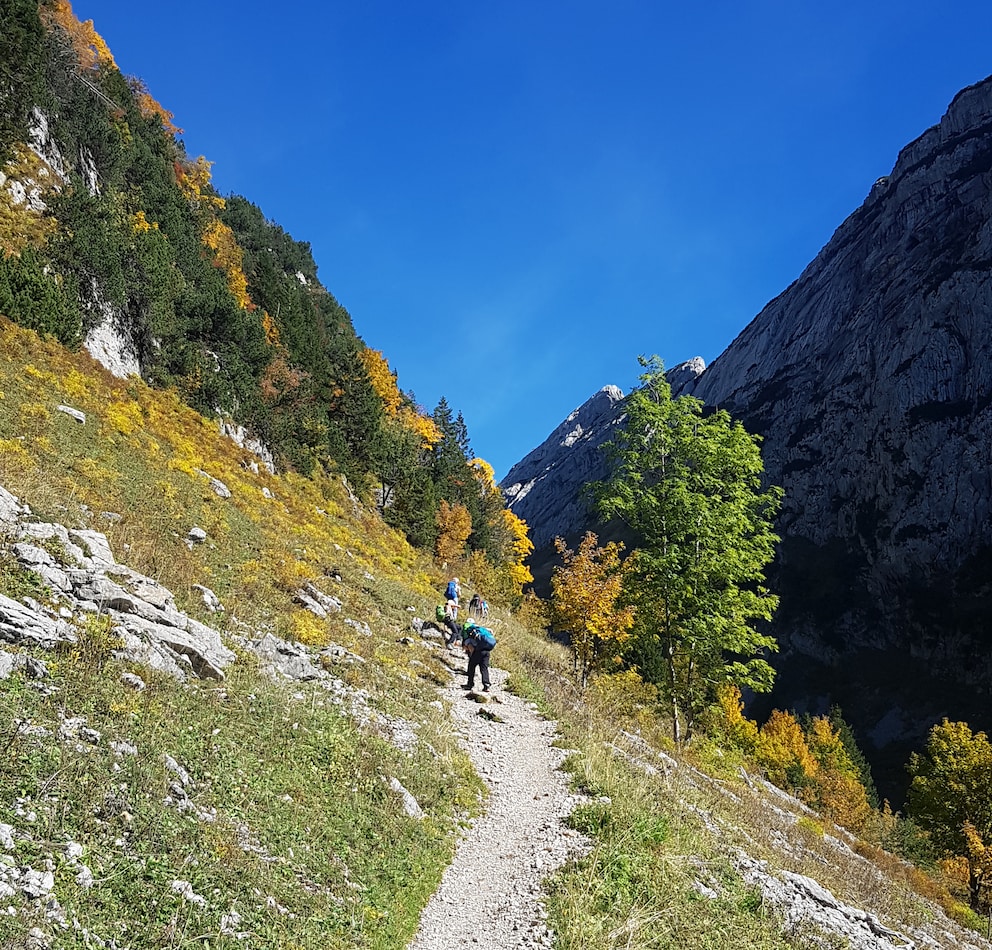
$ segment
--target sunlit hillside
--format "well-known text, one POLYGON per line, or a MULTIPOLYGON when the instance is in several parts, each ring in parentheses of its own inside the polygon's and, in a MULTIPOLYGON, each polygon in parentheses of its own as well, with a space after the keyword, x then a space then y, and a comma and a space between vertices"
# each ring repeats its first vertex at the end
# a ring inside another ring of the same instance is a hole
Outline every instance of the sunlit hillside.
MULTIPOLYGON (((28 553, 9 535, 0 548, 0 594, 17 602, 70 613, 74 637, 49 649, 22 640, 0 651, 12 669, 0 682, 0 705, 6 728, 0 772, 0 944, 12 947, 405 947, 470 815, 485 807, 484 785, 471 769, 434 688, 452 675, 438 638, 418 633, 419 619, 431 616, 447 570, 414 550, 335 475, 275 475, 170 394, 113 378, 88 358, 4 321, 0 322, 0 485, 31 507, 30 521, 104 533, 117 560, 170 589, 178 607, 212 628, 234 652, 223 679, 176 678, 125 658, 117 632, 102 613, 72 612, 23 560, 28 553), (274 674, 252 646, 268 634, 314 672, 299 679, 274 674), (322 618, 299 602, 305 588, 341 604, 322 618), (412 814, 401 788, 419 804, 412 814)), ((510 671, 508 686, 560 720, 574 785, 586 795, 571 824, 594 838, 592 851, 546 882, 550 919, 560 946, 568 948, 906 946, 905 942, 858 943, 860 933, 907 935, 931 946, 986 947, 984 940, 946 915, 976 924, 953 877, 938 880, 843 830, 753 773, 754 763, 732 742, 733 713, 676 755, 650 689, 629 673, 596 676, 582 691, 565 648, 545 637, 531 601, 514 616, 494 600, 492 622, 499 632, 498 665, 510 671)), ((481 588, 468 563, 458 564, 467 591, 481 588)), ((67 560, 65 546, 50 538, 46 551, 59 564, 67 560)))

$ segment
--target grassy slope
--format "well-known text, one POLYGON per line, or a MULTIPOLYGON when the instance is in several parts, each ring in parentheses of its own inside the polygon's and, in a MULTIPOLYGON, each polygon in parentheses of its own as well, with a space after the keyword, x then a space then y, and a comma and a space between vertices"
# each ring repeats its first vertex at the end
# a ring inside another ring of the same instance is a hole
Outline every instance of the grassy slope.
MULTIPOLYGON (((251 473, 251 458, 169 394, 113 379, 89 361, 0 320, 0 483, 31 505, 38 518, 104 530, 118 559, 164 583, 189 612, 224 631, 265 630, 319 644, 333 640, 369 661, 337 671, 352 686, 369 690, 384 711, 418 722, 418 751, 408 756, 377 735, 357 728, 318 690, 275 685, 242 655, 224 683, 195 683, 185 687, 137 668, 150 687, 140 694, 121 685, 108 634, 95 623, 78 645, 46 659, 58 691, 46 696, 19 675, 0 683, 0 724, 22 719, 56 734, 65 717, 82 716, 103 738, 98 745, 19 737, 6 725, 0 760, 0 820, 31 834, 17 842, 17 865, 55 863, 56 895, 68 913, 99 936, 132 946, 222 944, 221 917, 234 909, 254 946, 402 947, 450 855, 457 824, 480 800, 481 786, 452 740, 432 688, 445 671, 432 666, 426 652, 402 643, 413 609, 427 617, 441 576, 375 517, 354 506, 337 478, 313 481, 251 473), (292 603, 292 592, 308 579, 343 601, 343 611, 322 623, 292 603), (190 799, 214 821, 200 820, 163 803, 175 778, 163 765, 169 754, 191 775, 190 799), (98 884, 87 892, 71 885, 76 872, 63 853, 68 841, 79 843, 98 884), (424 822, 409 818, 382 779, 394 775, 414 794, 429 816, 424 822), (191 584, 210 586, 226 605, 224 614, 205 613, 191 584), (206 906, 184 900, 171 890, 173 880, 189 881, 206 906), (190 550, 183 540, 194 523, 206 529, 209 541, 190 550), (233 497, 218 499, 198 468, 225 482, 233 497), (83 426, 55 408, 64 402, 88 414, 83 426), (130 742, 139 755, 115 755, 110 742, 130 742), (372 637, 343 622, 346 618, 368 623, 372 637)), ((13 945, 42 914, 36 903, 20 901, 18 916, 0 916, 0 946, 13 945)), ((9 555, 0 558, 0 589, 14 596, 40 592, 9 555)), ((68 933, 60 946, 86 945, 68 933)))
MULTIPOLYGON (((0 821, 18 830, 13 862, 55 872, 55 894, 71 921, 123 947, 403 947, 451 854, 460 824, 481 802, 483 788, 454 742, 432 687, 447 674, 423 647, 403 643, 412 612, 429 617, 443 575, 374 516, 353 502, 338 479, 254 474, 250 457, 170 395, 111 378, 83 354, 72 354, 0 319, 0 481, 45 519, 104 530, 118 559, 164 583, 184 608, 227 633, 262 629, 319 646, 332 639, 368 661, 334 671, 354 687, 368 690, 377 708, 417 723, 418 751, 408 754, 346 718, 319 688, 274 684, 242 653, 223 683, 179 684, 135 669, 150 684, 141 694, 123 687, 107 630, 93 622, 78 644, 46 658, 56 692, 43 691, 19 674, 0 684, 0 821), (292 603, 292 592, 307 580, 343 600, 343 611, 320 623, 292 603), (44 727, 53 735, 73 715, 101 734, 99 744, 17 733, 14 719, 44 727), (383 778, 398 777, 427 812, 424 820, 409 819, 383 778), (180 810, 167 754, 188 770, 190 810, 180 810), (223 614, 205 614, 192 583, 213 588, 227 608, 223 614), (194 523, 208 531, 208 541, 191 549, 182 541, 194 523), (226 482, 233 497, 221 501, 198 469, 226 482), (83 427, 55 408, 62 402, 88 413, 83 427), (97 881, 88 891, 75 884, 81 861, 97 881), (173 881, 187 881, 203 903, 187 900, 174 890, 173 881), (114 753, 111 742, 129 742, 139 754, 114 753), (66 853, 70 841, 84 848, 78 860, 66 853), (343 620, 368 623, 371 637, 343 620)), ((552 918, 562 947, 808 947, 808 934, 782 935, 780 923, 732 866, 730 845, 745 845, 753 856, 821 878, 845 900, 864 898, 890 924, 934 918, 927 902, 855 856, 845 866, 811 820, 797 822, 725 767, 723 779, 703 782, 685 765, 673 774, 646 774, 630 754, 616 754, 627 728, 663 744, 636 691, 623 682, 592 689, 579 701, 561 652, 496 610, 501 656, 514 686, 562 720, 576 782, 592 796, 573 821, 597 838, 593 854, 558 877, 549 893, 552 918), (719 896, 704 898, 701 883, 719 896)), ((0 946, 19 946, 33 924, 51 933, 41 902, 19 896, 0 901, 0 946)), ((0 549, 0 592, 39 596, 37 584, 0 549)), ((58 931, 59 947, 89 947, 82 930, 58 931)))

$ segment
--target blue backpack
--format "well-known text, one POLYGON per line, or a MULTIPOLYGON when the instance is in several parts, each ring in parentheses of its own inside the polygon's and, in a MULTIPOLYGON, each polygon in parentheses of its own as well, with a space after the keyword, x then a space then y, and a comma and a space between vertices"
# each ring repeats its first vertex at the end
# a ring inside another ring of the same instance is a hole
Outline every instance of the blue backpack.
POLYGON ((457 591, 456 586, 454 581, 449 581, 446 590, 446 599, 451 600, 457 600, 457 591))
POLYGON ((492 631, 487 628, 480 626, 474 626, 469 634, 478 640, 481 649, 490 650, 496 646, 497 641, 492 631))

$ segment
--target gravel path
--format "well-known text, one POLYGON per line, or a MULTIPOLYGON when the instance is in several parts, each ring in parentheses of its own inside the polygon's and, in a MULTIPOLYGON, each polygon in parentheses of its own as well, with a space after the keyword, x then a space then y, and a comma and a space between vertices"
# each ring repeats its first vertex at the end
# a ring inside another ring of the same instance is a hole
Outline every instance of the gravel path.
POLYGON ((535 706, 501 689, 507 673, 492 668, 493 692, 478 694, 490 700, 480 705, 463 689, 465 662, 451 653, 452 666, 461 672, 443 692, 443 699, 450 704, 454 726, 476 769, 490 789, 486 810, 468 829, 438 889, 422 913, 419 931, 407 950, 450 950, 481 945, 493 950, 518 950, 551 946, 552 939, 540 901, 543 879, 588 845, 585 837, 565 827, 563 820, 581 798, 569 794, 566 776, 557 768, 568 752, 551 747, 556 735, 556 725, 541 718, 535 706), (498 721, 490 720, 483 712, 497 715, 498 721))

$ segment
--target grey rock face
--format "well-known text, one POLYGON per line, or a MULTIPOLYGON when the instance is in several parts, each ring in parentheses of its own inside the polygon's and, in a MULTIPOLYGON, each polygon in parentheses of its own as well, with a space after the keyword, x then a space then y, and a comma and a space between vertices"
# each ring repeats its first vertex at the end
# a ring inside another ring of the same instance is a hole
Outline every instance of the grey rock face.
POLYGON ((727 408, 763 437, 767 476, 787 489, 779 527, 784 539, 781 563, 785 618, 798 629, 817 630, 829 615, 832 632, 842 634, 844 648, 898 649, 973 682, 992 683, 992 661, 985 632, 986 566, 992 540, 992 207, 992 79, 959 92, 941 122, 902 151, 891 174, 880 181, 794 284, 766 307, 719 358, 686 389, 709 404, 727 408))
MULTIPOLYGON (((528 524, 532 541, 538 550, 551 545, 556 536, 570 536, 590 525, 590 511, 581 489, 586 483, 603 478, 607 472, 607 459, 602 445, 611 440, 616 427, 623 419, 623 392, 613 384, 604 387, 568 416, 543 443, 510 469, 500 486, 508 506, 528 524)), ((666 376, 676 395, 705 370, 705 362, 696 357, 667 371, 666 376)))
MULTIPOLYGON (((785 487, 786 497, 778 528, 783 540, 771 580, 783 597, 776 630, 784 647, 779 680, 786 688, 780 702, 800 706, 817 692, 882 719, 900 679, 910 681, 917 695, 903 697, 923 725, 946 713, 988 727, 987 691, 992 681, 992 653, 987 621, 992 593, 992 77, 958 93, 941 122, 902 150, 890 175, 876 181, 867 197, 793 284, 767 306, 713 364, 673 387, 728 410, 762 438, 768 480, 785 487), (928 703, 922 679, 945 693, 928 703)), ((556 473, 574 463, 549 457, 558 432, 513 469, 504 487, 514 510, 532 525, 537 547, 564 529, 575 530, 574 486, 593 466, 560 483, 556 473)), ((584 431, 584 441, 593 446, 609 435, 584 431)))
POLYGON ((604 470, 600 446, 608 440, 621 410, 623 394, 618 387, 610 385, 603 388, 568 416, 542 444, 514 466, 500 485, 508 505, 529 524, 531 539, 537 548, 551 543, 556 535, 587 521, 587 508, 580 494, 583 485, 604 470))
MULTIPOLYGON (((37 573, 51 589, 54 608, 26 598, 22 603, 0 594, 0 642, 52 650, 60 642, 75 642, 80 634, 77 622, 92 613, 106 614, 122 644, 121 654, 129 659, 184 679, 190 675, 220 679, 236 655, 223 644, 218 632, 176 609, 173 594, 153 580, 117 563, 106 537, 95 530, 68 530, 62 525, 29 521, 30 510, 0 488, 0 516, 11 539, 10 548, 23 566, 37 573), (57 558, 42 544, 48 544, 60 554, 57 558)), ((11 663, 0 663, 0 676, 9 675, 11 663)))

